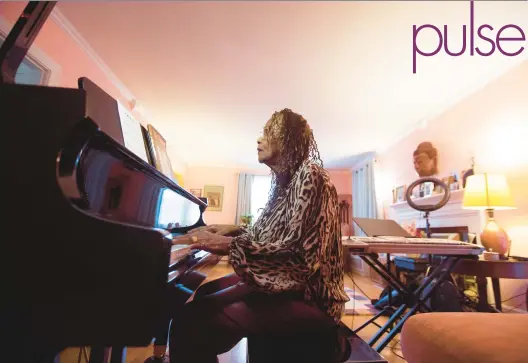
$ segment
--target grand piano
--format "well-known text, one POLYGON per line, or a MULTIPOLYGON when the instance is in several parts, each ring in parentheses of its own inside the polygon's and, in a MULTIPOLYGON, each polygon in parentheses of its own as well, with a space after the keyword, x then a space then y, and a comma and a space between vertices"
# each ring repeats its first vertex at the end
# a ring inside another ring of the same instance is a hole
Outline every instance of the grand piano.
POLYGON ((125 148, 116 101, 86 78, 79 79, 79 89, 22 85, 14 84, 15 73, 53 7, 55 2, 30 2, 0 49, 0 116, 2 131, 2 207, 5 211, 2 221, 2 242, 0 324, 2 332, 0 361, 9 362, 53 362, 58 353, 67 347, 93 347, 91 362, 101 361, 111 346, 111 362, 124 362, 124 346, 147 346, 159 330, 159 322, 165 318, 168 291, 179 286, 185 286, 187 277, 196 285, 196 275, 204 279, 208 270, 218 262, 219 258, 203 251, 192 251, 172 244, 172 237, 204 225, 203 216, 207 203, 186 191, 152 165, 125 148), (160 207, 169 200, 172 208, 165 208, 162 222, 160 218, 160 207))

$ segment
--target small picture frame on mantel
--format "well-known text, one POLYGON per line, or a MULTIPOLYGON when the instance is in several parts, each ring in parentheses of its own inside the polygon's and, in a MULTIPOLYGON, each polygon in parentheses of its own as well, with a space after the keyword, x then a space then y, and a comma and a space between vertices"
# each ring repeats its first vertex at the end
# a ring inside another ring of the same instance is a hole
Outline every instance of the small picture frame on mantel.
POLYGON ((430 182, 426 182, 420 185, 420 196, 423 197, 428 197, 432 195, 433 195, 434 187, 435 187, 434 183, 430 182))
POLYGON ((398 186, 393 189, 393 203, 398 203, 403 202, 405 201, 406 185, 400 185, 402 186, 398 186))
POLYGON ((420 188, 421 187, 417 186, 413 188, 411 198, 414 199, 420 198, 420 188))

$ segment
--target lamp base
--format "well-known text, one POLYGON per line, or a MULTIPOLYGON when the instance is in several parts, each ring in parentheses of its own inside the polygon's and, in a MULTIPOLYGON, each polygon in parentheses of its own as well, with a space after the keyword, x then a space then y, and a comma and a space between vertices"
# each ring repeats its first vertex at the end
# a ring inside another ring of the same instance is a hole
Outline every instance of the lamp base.
POLYGON ((510 245, 510 241, 508 236, 506 232, 501 228, 493 221, 489 221, 483 231, 480 235, 481 243, 486 249, 488 251, 498 252, 501 256, 505 256, 508 253, 510 245))

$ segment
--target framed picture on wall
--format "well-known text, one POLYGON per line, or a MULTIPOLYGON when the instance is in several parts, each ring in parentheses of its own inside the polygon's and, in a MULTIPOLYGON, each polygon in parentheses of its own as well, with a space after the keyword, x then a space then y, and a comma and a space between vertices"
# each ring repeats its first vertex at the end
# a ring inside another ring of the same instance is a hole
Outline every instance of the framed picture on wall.
POLYGON ((202 196, 202 190, 200 189, 190 189, 190 193, 199 198, 202 196))
POLYGON ((204 195, 207 199, 208 203, 207 211, 222 211, 223 206, 223 202, 224 186, 217 186, 205 185, 204 188, 204 195))

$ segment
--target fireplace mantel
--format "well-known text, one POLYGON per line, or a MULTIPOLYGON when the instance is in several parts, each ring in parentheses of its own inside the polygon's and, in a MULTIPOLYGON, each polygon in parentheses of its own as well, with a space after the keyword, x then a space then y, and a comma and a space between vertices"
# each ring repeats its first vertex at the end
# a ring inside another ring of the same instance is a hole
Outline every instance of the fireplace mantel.
MULTIPOLYGON (((480 233, 484 220, 484 216, 482 212, 475 210, 462 209, 462 203, 464 190, 451 191, 451 195, 449 200, 445 206, 438 210, 429 213, 429 220, 432 227, 440 227, 467 226, 470 233, 480 233)), ((425 213, 412 209, 405 200, 404 202, 393 203, 389 208, 389 218, 394 220, 401 224, 410 224, 414 219, 417 227, 425 227, 425 213)), ((441 194, 420 198, 416 198, 416 204, 435 204, 439 202, 444 195, 441 194)))

